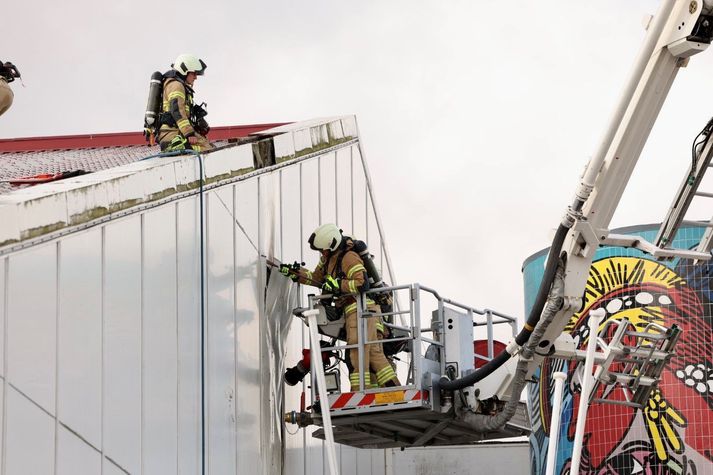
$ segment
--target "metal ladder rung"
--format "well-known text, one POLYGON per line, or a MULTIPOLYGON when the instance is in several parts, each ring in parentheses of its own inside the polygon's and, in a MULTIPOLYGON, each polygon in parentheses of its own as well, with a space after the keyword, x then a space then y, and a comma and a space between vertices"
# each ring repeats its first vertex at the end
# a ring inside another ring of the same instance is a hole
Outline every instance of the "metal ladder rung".
POLYGON ((653 351, 640 349, 641 350, 634 350, 623 353, 627 356, 615 359, 616 363, 631 364, 640 364, 645 363, 648 361, 660 361, 665 360, 671 356, 669 352, 657 350, 653 351))
POLYGON ((698 191, 707 170, 713 163, 713 141, 707 138, 702 149, 698 150, 694 161, 690 163, 683 179, 666 214, 658 233, 654 240, 654 244, 658 247, 665 247, 672 243, 688 210, 693 200, 696 196, 709 198, 713 198, 713 193, 709 192, 698 191))
POLYGON ((625 334, 627 336, 642 338, 648 340, 653 340, 657 341, 669 339, 669 335, 662 333, 652 333, 642 332, 630 331, 626 331, 625 334))
POLYGON ((613 376, 619 383, 630 383, 636 380, 640 385, 649 386, 656 384, 657 380, 651 377, 638 375, 634 376, 630 374, 622 373, 610 372, 606 375, 613 376))
POLYGON ((362 315, 371 317, 372 316, 389 316, 402 315, 406 315, 411 313, 411 312, 410 308, 409 310, 398 311, 379 313, 381 312, 372 312, 366 311, 362 312, 362 315))

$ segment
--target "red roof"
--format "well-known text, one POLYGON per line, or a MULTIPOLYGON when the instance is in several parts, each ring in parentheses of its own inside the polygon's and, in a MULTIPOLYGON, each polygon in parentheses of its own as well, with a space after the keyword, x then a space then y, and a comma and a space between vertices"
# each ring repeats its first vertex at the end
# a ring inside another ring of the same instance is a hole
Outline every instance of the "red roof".
MULTIPOLYGON (((9 152, 23 152, 61 150, 72 150, 92 148, 100 148, 137 145, 147 145, 142 132, 123 132, 116 133, 38 137, 15 138, 9 139, 0 139, 0 153, 9 152)), ((225 140, 245 137, 251 134, 286 124, 284 123, 273 123, 271 124, 261 124, 217 127, 211 128, 209 136, 211 141, 225 140)))
MULTIPOLYGON (((0 195, 29 185, 12 186, 7 180, 42 174, 54 174, 67 171, 81 170, 93 172, 120 166, 159 153, 158 146, 148 146, 142 132, 117 133, 5 139, 0 139, 0 195)), ((258 132, 283 125, 283 123, 212 127, 208 138, 217 145, 226 144, 228 140, 242 138, 258 132)))

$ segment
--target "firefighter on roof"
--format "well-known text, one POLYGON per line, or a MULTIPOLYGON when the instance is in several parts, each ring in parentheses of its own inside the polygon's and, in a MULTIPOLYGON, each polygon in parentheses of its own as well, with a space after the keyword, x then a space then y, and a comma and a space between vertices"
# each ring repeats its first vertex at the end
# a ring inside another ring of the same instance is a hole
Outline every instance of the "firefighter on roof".
POLYGON ((9 109, 13 102, 14 94, 8 84, 12 82, 17 78, 20 78, 20 74, 16 66, 9 62, 4 62, 0 61, 0 115, 4 114, 9 109))
MULTIPOLYGON (((341 230, 334 224, 325 224, 316 229, 309 239, 310 247, 320 252, 321 256, 318 264, 313 272, 301 267, 294 276, 299 283, 317 286, 321 284, 323 292, 335 295, 337 308, 345 313, 347 344, 354 345, 358 343, 357 323, 357 304, 354 296, 349 294, 355 294, 368 289, 368 276, 363 260, 354 250, 354 240, 343 235, 341 230)), ((367 369, 364 373, 364 383, 366 388, 372 387, 375 382, 379 387, 400 386, 399 381, 393 368, 384 355, 381 344, 369 344, 365 349, 364 362, 367 369), (376 381, 372 381, 368 369, 372 369, 376 376, 376 381)), ((352 392, 359 390, 359 364, 358 349, 350 349, 347 354, 351 365, 350 383, 352 392)), ((375 318, 367 318, 367 333, 364 337, 364 341, 377 341, 377 323, 375 318)), ((376 312, 381 311, 372 300, 366 299, 369 310, 376 312)), ((282 265, 281 272, 290 276, 293 272, 290 266, 282 265)))
POLYGON ((203 107, 195 104, 193 99, 194 91, 193 87, 195 80, 205 72, 206 64, 196 56, 188 54, 182 54, 177 57, 170 71, 162 75, 162 101, 158 124, 157 140, 163 152, 182 150, 190 148, 198 152, 210 150, 214 147, 205 136, 209 130, 208 125, 204 118, 207 113, 203 107))

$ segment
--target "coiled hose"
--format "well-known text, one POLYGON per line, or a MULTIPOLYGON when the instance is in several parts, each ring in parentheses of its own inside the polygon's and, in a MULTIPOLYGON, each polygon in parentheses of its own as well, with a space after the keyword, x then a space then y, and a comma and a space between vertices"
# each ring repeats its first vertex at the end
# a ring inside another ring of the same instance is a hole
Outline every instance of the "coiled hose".
MULTIPOLYGON (((524 327, 515 338, 515 342, 519 348, 526 343, 540 320, 543 310, 555 278, 558 267, 560 253, 566 236, 571 226, 562 222, 557 230, 548 254, 545 271, 536 298, 524 327)), ((458 390, 477 383, 492 373, 510 359, 511 355, 507 350, 503 350, 493 359, 477 370, 459 379, 450 380, 446 377, 442 377, 439 382, 438 387, 445 390, 458 390)))
POLYGON ((520 353, 520 359, 515 371, 510 398, 505 404, 502 410, 495 415, 476 414, 466 411, 462 420, 478 432, 489 432, 497 430, 513 417, 517 409, 521 394, 527 382, 526 378, 529 367, 529 363, 539 343, 556 314, 562 309, 564 300, 564 267, 559 260, 559 264, 556 268, 556 272, 542 317, 533 331, 531 337, 520 353))

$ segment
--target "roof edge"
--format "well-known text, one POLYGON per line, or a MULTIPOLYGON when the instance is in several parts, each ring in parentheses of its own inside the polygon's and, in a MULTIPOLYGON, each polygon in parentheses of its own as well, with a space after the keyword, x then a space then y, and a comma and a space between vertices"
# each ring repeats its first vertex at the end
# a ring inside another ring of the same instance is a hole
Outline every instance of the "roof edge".
POLYGON ((355 115, 320 122, 305 121, 251 135, 255 140, 242 140, 199 154, 203 158, 196 160, 191 156, 155 155, 127 164, 59 181, 19 189, 0 196, 0 256, 33 245, 113 219, 182 198, 186 194, 196 194, 201 189, 207 189, 250 178, 255 175, 313 158, 325 153, 336 153, 337 149, 359 142, 355 115))
MULTIPOLYGON (((120 132, 114 133, 53 136, 29 137, 0 139, 0 153, 15 152, 26 152, 81 149, 141 145, 147 145, 143 132, 120 132)), ((290 122, 227 126, 211 127, 209 139, 214 140, 224 140, 241 138, 269 129, 292 123, 290 122)))

